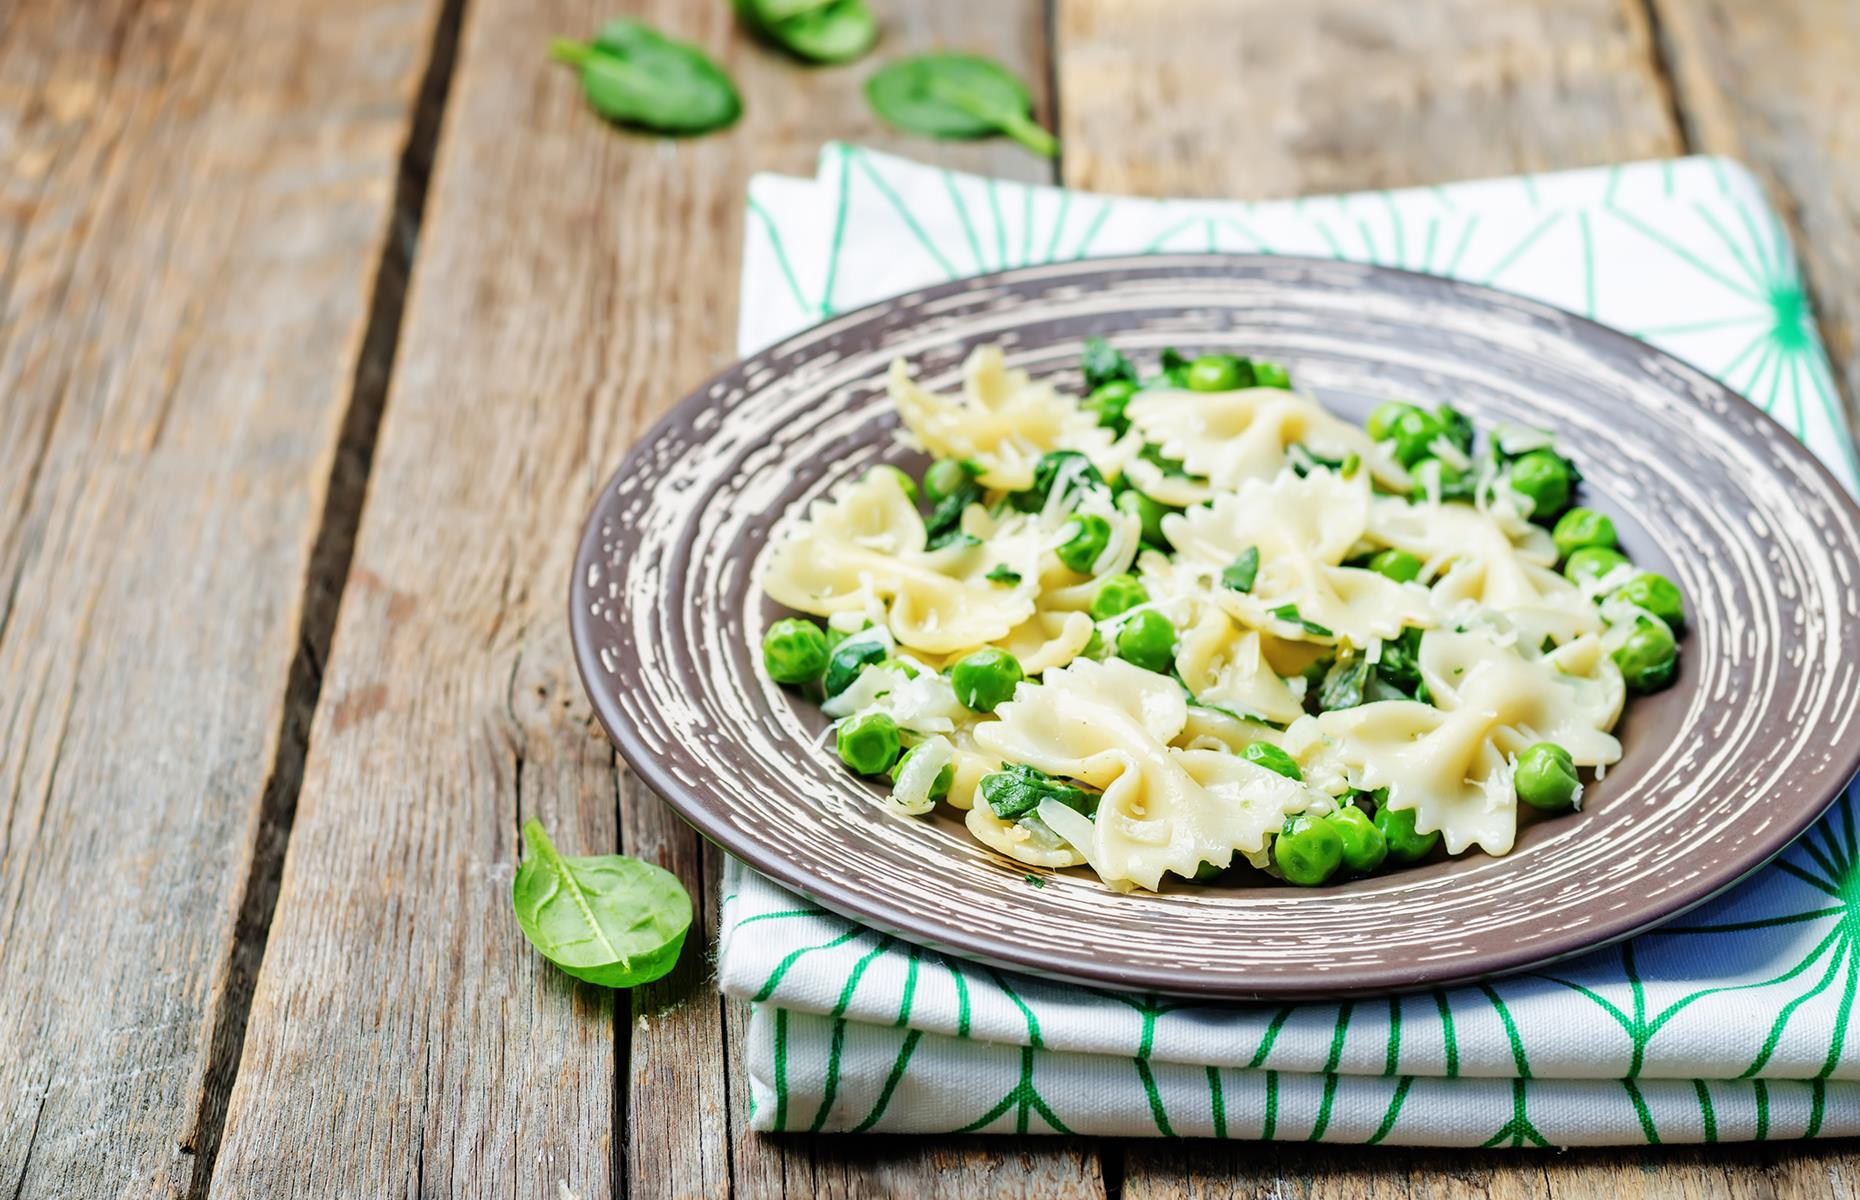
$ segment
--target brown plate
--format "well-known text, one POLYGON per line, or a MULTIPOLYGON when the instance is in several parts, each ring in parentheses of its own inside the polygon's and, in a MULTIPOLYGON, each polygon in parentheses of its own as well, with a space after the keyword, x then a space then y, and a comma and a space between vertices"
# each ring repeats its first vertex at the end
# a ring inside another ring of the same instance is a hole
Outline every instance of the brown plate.
POLYGON ((1544 305, 1487 289, 1385 268, 1279 257, 1157 256, 1028 268, 925 289, 827 322, 742 362, 689 397, 638 445, 600 496, 579 547, 570 597, 577 662, 599 718, 633 769, 705 835, 764 874, 831 909, 908 939, 1019 970, 1113 987, 1240 998, 1351 994, 1445 984, 1529 967, 1631 935, 1701 902, 1767 862, 1818 817, 1860 766, 1860 514, 1823 467, 1776 422, 1701 372, 1622 334, 1544 305), (898 447, 882 376, 901 354, 929 387, 953 387, 970 349, 1000 342, 1011 364, 1075 388, 1081 340, 1095 333, 1151 363, 1164 346, 1251 354, 1287 363, 1299 387, 1354 420, 1385 399, 1457 404, 1485 428, 1501 421, 1551 428, 1587 478, 1582 502, 1611 514, 1634 561, 1667 574, 1683 588, 1691 612, 1675 687, 1631 703, 1620 729, 1625 759, 1586 794, 1583 812, 1527 825, 1508 857, 1467 856, 1325 888, 1177 886, 1161 894, 1116 894, 1081 874, 1057 873, 1033 889, 1026 869, 974 842, 950 815, 915 821, 888 815, 818 740, 822 717, 769 680, 760 665, 759 633, 778 612, 758 588, 772 534, 814 498, 882 461, 923 465, 898 447))

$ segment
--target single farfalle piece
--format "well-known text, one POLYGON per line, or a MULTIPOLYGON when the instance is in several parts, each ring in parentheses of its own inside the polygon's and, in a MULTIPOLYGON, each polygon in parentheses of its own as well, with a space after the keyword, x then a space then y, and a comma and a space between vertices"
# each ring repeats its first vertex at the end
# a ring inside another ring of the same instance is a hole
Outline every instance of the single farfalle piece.
POLYGON ((1292 446, 1300 446, 1313 459, 1342 463, 1354 456, 1375 478, 1391 488, 1405 490, 1411 481, 1387 444, 1374 442, 1362 429, 1327 412, 1311 398, 1279 388, 1251 388, 1225 392, 1201 392, 1161 388, 1142 391, 1128 403, 1125 414, 1145 441, 1159 446, 1163 457, 1180 463, 1191 480, 1167 476, 1151 462, 1135 461, 1128 467, 1133 483, 1171 504, 1202 502, 1217 493, 1234 491, 1249 480, 1272 480, 1291 465, 1292 446))
POLYGON ((1196 622, 1182 633, 1177 644, 1175 666, 1182 683, 1199 702, 1244 717, 1256 717, 1283 725, 1305 714, 1300 699, 1265 659, 1260 632, 1239 627, 1227 614, 1212 604, 1203 604, 1196 622))
POLYGON ((1620 675, 1592 634, 1546 655, 1496 641, 1488 630, 1463 633, 1435 630, 1422 636, 1419 666, 1435 706, 1409 701, 1383 701, 1300 719, 1287 729, 1283 747, 1313 774, 1340 773, 1361 790, 1387 789, 1386 803, 1398 810, 1414 810, 1419 833, 1441 832, 1449 853, 1457 854, 1474 845, 1495 856, 1509 852, 1516 837, 1516 795, 1510 768, 1517 752, 1543 740, 1563 746, 1580 766, 1604 766, 1620 760, 1621 746, 1609 731, 1618 717, 1625 692, 1620 675))
POLYGON ((1248 480, 1237 493, 1163 519, 1163 532, 1184 559, 1213 572, 1248 563, 1241 577, 1226 576, 1212 592, 1214 601, 1244 626, 1284 638, 1363 648, 1374 640, 1398 637, 1405 626, 1427 627, 1435 623, 1434 606, 1424 588, 1394 581, 1371 570, 1340 565, 1367 528, 1370 495, 1368 480, 1360 473, 1350 480, 1329 470, 1315 470, 1302 477, 1288 469, 1270 481, 1248 480))
POLYGON ((964 363, 964 387, 959 395, 938 394, 915 383, 903 359, 893 361, 888 380, 889 393, 907 430, 927 452, 940 457, 967 461, 979 470, 978 482, 990 489, 1016 491, 1033 486, 1035 468, 1043 454, 1060 449, 1079 450, 1103 470, 1114 461, 1113 434, 1047 382, 1032 380, 1024 371, 1008 368, 999 346, 977 348, 964 363))
POLYGON ((814 502, 805 521, 798 524, 771 551, 763 588, 777 603, 818 616, 865 612, 881 606, 891 633, 900 645, 927 656, 938 656, 1002 639, 1034 614, 1042 547, 1039 531, 1026 521, 995 522, 980 506, 973 506, 963 517, 963 536, 936 550, 927 549, 924 523, 893 471, 874 471, 863 479, 840 488, 831 500, 814 502), (1019 580, 1004 586, 998 568, 1006 563, 1019 580))
POLYGON ((1400 499, 1377 497, 1371 505, 1368 528, 1369 541, 1411 553, 1423 562, 1420 578, 1428 583, 1437 611, 1446 616, 1472 609, 1488 609, 1505 615, 1534 646, 1547 637, 1559 644, 1602 630, 1601 616, 1582 590, 1552 569, 1558 557, 1550 533, 1528 522, 1513 520, 1462 503, 1409 503, 1400 499))
POLYGON ((1039 806, 1040 821, 1079 851, 1108 885, 1157 889, 1165 872, 1191 878, 1203 862, 1226 868, 1235 853, 1257 852, 1291 806, 1303 807, 1308 798, 1293 780, 1254 778, 1254 765, 1217 751, 1180 749, 1170 745, 1186 728, 1189 708, 1181 688, 1169 678, 1114 659, 1101 663, 1081 659, 1063 670, 1048 672, 1042 685, 1022 684, 1013 700, 997 709, 999 720, 976 728, 977 743, 1006 762, 1026 764, 1052 775, 1078 781, 1103 793, 1092 816, 1052 801, 1039 806), (1231 767, 1216 764, 1215 759, 1234 759, 1231 767))

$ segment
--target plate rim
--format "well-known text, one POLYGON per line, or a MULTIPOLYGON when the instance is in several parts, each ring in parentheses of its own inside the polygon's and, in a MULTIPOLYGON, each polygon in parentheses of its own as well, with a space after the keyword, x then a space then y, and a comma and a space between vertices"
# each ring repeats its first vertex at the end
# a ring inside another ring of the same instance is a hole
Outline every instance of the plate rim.
MULTIPOLYGON (((1227 977, 1186 974, 1162 980, 1147 970, 1088 955, 1024 954, 971 933, 961 924, 890 901, 883 892, 840 888, 797 868, 731 823, 667 768, 598 683, 610 677, 600 666, 592 612, 577 600, 584 563, 601 555, 601 520, 621 481, 643 464, 651 447, 667 429, 693 425, 695 418, 717 404, 717 392, 759 356, 798 342, 829 326, 858 325, 908 297, 927 302, 1054 272, 1056 266, 1087 272, 1184 267, 1348 269, 1418 281, 1424 286, 1480 296, 1510 307, 1531 306, 1624 349, 1677 364, 1730 402, 1779 432, 1785 455, 1818 476, 1854 525, 1860 528, 1860 502, 1818 456, 1770 414, 1700 366, 1612 326, 1541 300, 1495 287, 1415 270, 1313 256, 1230 253, 1174 253, 1082 259, 983 272, 903 291, 816 321, 708 376, 636 437, 618 465, 595 492, 570 567, 566 600, 577 675, 601 727, 633 772, 687 824, 748 867, 841 917, 917 944, 1047 980, 1127 991, 1145 991, 1214 1001, 1309 1000, 1393 995, 1494 979, 1601 949, 1647 932, 1723 894, 1771 864, 1830 810, 1860 773, 1860 738, 1846 749, 1834 744, 1819 772, 1830 775, 1824 799, 1803 807, 1798 818, 1776 823, 1744 855, 1717 863, 1680 897, 1654 900, 1652 915, 1638 912, 1556 935, 1523 951, 1515 944, 1478 956, 1475 969, 1440 969, 1416 963, 1407 982, 1346 983, 1325 981, 1318 970, 1272 977, 1257 989, 1236 988, 1227 977)), ((1850 556, 1860 566, 1860 543, 1850 556)))

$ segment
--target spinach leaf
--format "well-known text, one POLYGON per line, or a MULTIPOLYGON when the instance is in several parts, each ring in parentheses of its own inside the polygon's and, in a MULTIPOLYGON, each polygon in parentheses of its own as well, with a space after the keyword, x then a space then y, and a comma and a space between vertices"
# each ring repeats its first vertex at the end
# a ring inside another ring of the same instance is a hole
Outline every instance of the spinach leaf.
POLYGON ((1238 555, 1234 562, 1224 569, 1221 574, 1222 582, 1226 587, 1244 593, 1250 593, 1255 583, 1258 571, 1260 558, 1258 546, 1249 546, 1238 555))
POLYGON ((1093 391, 1107 383, 1121 380, 1134 383, 1137 379, 1135 367, 1125 355, 1111 346, 1103 337, 1092 336, 1086 340, 1080 362, 1086 390, 1093 391))
POLYGON ((889 655, 884 645, 875 641, 846 641, 836 648, 830 657, 824 673, 823 686, 827 698, 835 697, 855 681, 867 665, 880 663, 889 655))
POLYGON ((1058 152, 1058 139, 1031 119, 1031 97, 1024 83, 989 58, 953 53, 932 53, 892 62, 873 75, 865 87, 869 103, 881 118, 904 132, 940 138, 978 138, 1004 133, 1036 153, 1050 158, 1058 152))
POLYGON ((848 62, 863 56, 877 40, 877 23, 863 0, 735 0, 735 10, 740 21, 756 36, 810 62, 834 64, 848 62))
POLYGON ((1159 373, 1142 382, 1142 388, 1167 388, 1182 389, 1187 387, 1190 360, 1173 347, 1167 347, 1161 353, 1159 359, 1159 373))
POLYGON ((1422 632, 1419 628, 1409 627, 1404 629, 1398 638, 1384 641, 1377 667, 1378 676, 1403 693, 1411 695, 1420 687, 1421 679, 1418 661, 1422 632))
POLYGON ((522 829, 529 853, 517 870, 511 891, 516 915, 525 937, 548 959, 570 976, 603 986, 625 988, 652 981, 668 973, 676 963, 693 916, 690 898, 675 876, 656 865, 617 855, 564 858, 559 854, 539 822, 531 818, 522 829))
POLYGON ((948 528, 928 538, 926 544, 926 551, 935 551, 951 547, 967 548, 981 544, 982 539, 956 528, 948 528))
POLYGON ((1020 512, 1038 512, 1043 508, 1062 468, 1073 462, 1071 486, 1075 488, 1085 485, 1105 486, 1105 480, 1102 474, 1085 455, 1071 449, 1047 452, 1036 464, 1031 486, 1027 489, 1013 493, 1008 497, 1013 507, 1020 512))
POLYGON ((1088 816, 1095 814, 1099 795, 1065 783, 1044 772, 1025 764, 1012 763, 1005 766, 1002 771, 984 776, 979 785, 982 795, 998 817, 1004 820, 1021 818, 1033 813, 1044 799, 1053 799, 1088 816))
POLYGON ((1186 470, 1183 460, 1168 458, 1163 454, 1161 446, 1155 443, 1145 443, 1140 449, 1138 457, 1158 467, 1165 476, 1192 478, 1186 470))
POLYGON ((985 574, 985 578, 993 582, 1008 586, 1018 585, 1022 579, 1022 575, 1008 567, 1007 563, 999 563, 985 574))
POLYGON ((935 503, 925 521, 928 549, 938 549, 958 535, 961 517, 969 505, 983 499, 983 490, 971 477, 955 490, 935 503))
POLYGON ((1320 637, 1334 636, 1333 631, 1321 625, 1303 618, 1296 605, 1287 603, 1269 611, 1269 615, 1281 621, 1298 625, 1308 632, 1320 637))
POLYGON ((1361 656, 1338 660, 1326 674, 1318 694, 1318 706, 1323 712, 1356 707, 1364 703, 1366 686, 1370 672, 1369 666, 1361 656))
POLYGON ((619 124, 667 134, 701 134, 727 126, 741 116, 742 104, 733 82, 711 58, 695 45, 671 39, 632 21, 615 21, 604 26, 590 44, 559 38, 551 44, 551 57, 577 69, 589 104, 601 117, 619 124))

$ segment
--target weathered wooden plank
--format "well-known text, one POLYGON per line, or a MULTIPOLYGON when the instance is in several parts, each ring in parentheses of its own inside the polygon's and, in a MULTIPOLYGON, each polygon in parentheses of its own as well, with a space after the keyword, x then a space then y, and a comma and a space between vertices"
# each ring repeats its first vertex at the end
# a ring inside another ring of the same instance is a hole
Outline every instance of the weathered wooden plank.
POLYGON ((319 633, 312 572, 326 500, 394 215, 396 183, 440 6, 418 0, 386 8, 359 0, 304 5, 281 0, 21 0, 0 21, 0 946, 0 1192, 16 1197, 193 1193, 216 1139, 296 777, 319 633))
POLYGON ((1824 1142, 1720 1145, 1708 1147, 1655 1148, 1636 1151, 1584 1150, 1547 1158, 1544 1173, 1552 1200, 1582 1200, 1596 1196, 1615 1196, 1625 1200, 1649 1200, 1676 1195, 1704 1200, 1800 1200, 1860 1194, 1860 1157, 1852 1140, 1824 1142))
POLYGON ((1819 314, 1822 331, 1844 386, 1848 414, 1860 429, 1860 253, 1860 149, 1855 133, 1856 78, 1860 76, 1860 7, 1837 0, 1773 0, 1757 5, 1725 0, 1653 0, 1682 118, 1694 150, 1735 156, 1757 172, 1794 237, 1819 314))
MULTIPOLYGON (((441 1193, 555 1196, 560 1182, 577 1195, 758 1193, 744 1162, 784 1162, 788 1152, 745 1134, 727 1104, 725 1018, 699 947, 668 980, 619 998, 571 985, 522 942, 507 902, 520 819, 539 814, 567 852, 622 848, 672 867, 700 895, 715 881, 694 835, 615 766, 573 675, 560 603, 579 525, 594 491, 637 433, 685 389, 730 360, 744 184, 755 168, 810 172, 821 141, 832 135, 935 154, 955 165, 1019 175, 1048 169, 1009 145, 906 143, 876 126, 858 93, 869 67, 806 71, 744 41, 729 25, 728 7, 659 0, 630 6, 631 14, 710 47, 740 80, 749 112, 735 131, 677 143, 617 134, 587 114, 571 77, 542 57, 550 35, 587 33, 612 12, 590 0, 475 0, 468 8, 408 310, 348 592, 327 672, 281 894, 213 1187, 217 1195, 441 1193)), ((952 42, 981 46, 1044 79, 1040 5, 962 0, 897 15, 885 35, 892 51, 952 42)), ((976 1157, 1008 1192, 1084 1174, 1077 1148, 976 1157)), ((971 1151, 949 1143, 927 1158, 912 1150, 884 1168, 902 1191, 924 1190, 971 1151)))
POLYGON ((1565 1152, 1509 1151, 1444 1152, 1395 1148, 1324 1147, 1196 1142, 1146 1145, 1143 1155, 1133 1156, 1126 1200, 1226 1200, 1230 1198, 1295 1196, 1302 1200, 1377 1200, 1407 1196, 1440 1200, 1586 1200, 1602 1195, 1628 1200, 1659 1200, 1680 1195, 1692 1200, 1768 1200, 1855 1195, 1860 1185, 1853 1142, 1833 1143, 1589 1149, 1565 1152))
POLYGON ((1637 0, 1438 0, 1423 4, 1377 4, 1354 0, 1180 0, 1057 0, 1058 75, 1068 184, 1121 192, 1254 198, 1402 185, 1649 157, 1675 152, 1677 143, 1645 16, 1637 0))

